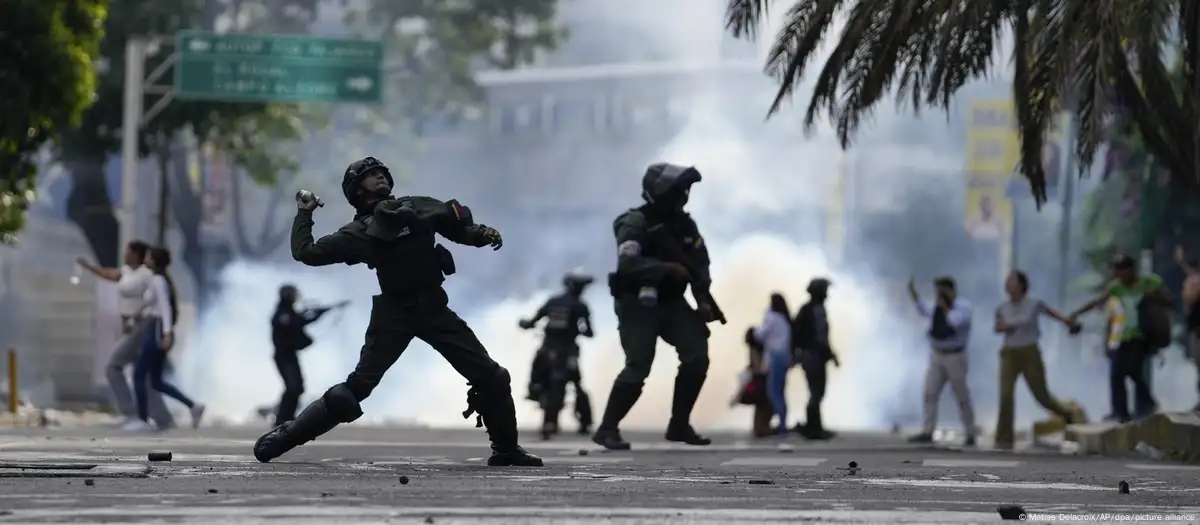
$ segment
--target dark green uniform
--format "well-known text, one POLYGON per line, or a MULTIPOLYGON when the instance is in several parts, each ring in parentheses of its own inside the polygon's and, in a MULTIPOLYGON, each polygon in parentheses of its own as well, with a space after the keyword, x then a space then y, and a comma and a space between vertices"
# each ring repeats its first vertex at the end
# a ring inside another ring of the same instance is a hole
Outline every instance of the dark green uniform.
POLYGON ((373 297, 371 317, 359 362, 345 383, 360 401, 370 395, 388 369, 399 357, 415 337, 419 337, 442 355, 460 375, 473 383, 494 375, 499 367, 464 321, 447 306, 448 299, 441 285, 444 281, 439 250, 435 250, 435 232, 453 242, 470 246, 486 246, 490 241, 478 234, 479 230, 458 225, 447 203, 428 197, 404 197, 392 202, 407 202, 428 227, 404 226, 409 231, 392 242, 383 242, 368 235, 367 230, 374 216, 360 216, 337 231, 314 241, 311 231, 313 224, 312 213, 300 211, 295 218, 291 242, 292 254, 296 260, 310 266, 365 264, 376 271, 382 294, 373 297))
POLYGON ((620 338, 625 355, 625 366, 615 380, 601 423, 593 437, 593 441, 611 450, 629 450, 630 444, 621 438, 618 425, 641 395, 643 385, 650 372, 659 337, 676 348, 680 362, 675 382, 670 422, 667 427, 666 440, 706 446, 711 440, 697 434, 690 424, 690 415, 706 378, 708 366, 707 321, 723 319, 710 294, 709 255, 696 224, 682 208, 686 204, 691 185, 700 181, 700 173, 693 168, 660 163, 649 166, 642 182, 645 205, 629 210, 617 217, 613 226, 618 252, 618 270, 610 275, 610 287, 614 298, 620 338), (692 308, 683 297, 689 285, 702 312, 692 308))
MULTIPOLYGON (((684 294, 689 283, 675 280, 664 274, 662 249, 649 240, 647 233, 651 223, 642 209, 632 209, 619 216, 613 226, 619 253, 617 276, 619 289, 614 290, 620 338, 627 362, 615 381, 640 388, 649 375, 659 337, 676 348, 680 362, 679 377, 705 376, 709 364, 706 320, 685 301, 684 294), (642 286, 656 287, 657 300, 655 306, 645 306, 637 299, 642 286)), ((710 283, 708 253, 695 223, 686 213, 667 219, 666 227, 679 244, 689 251, 699 275, 693 275, 692 285, 696 294, 707 295, 710 283)))
POLYGON ((458 244, 480 247, 491 245, 498 250, 502 242, 496 230, 473 222, 469 209, 453 201, 444 202, 428 197, 390 197, 392 178, 380 161, 369 157, 348 167, 342 189, 358 213, 353 221, 331 234, 314 241, 312 212, 301 207, 295 218, 291 238, 292 255, 296 260, 310 266, 365 264, 376 272, 381 293, 373 297, 371 316, 357 365, 343 383, 333 386, 294 419, 261 436, 254 448, 256 458, 264 463, 333 429, 337 424, 351 422, 362 416, 361 402, 368 397, 414 338, 420 338, 441 354, 470 385, 464 418, 477 413, 477 426, 486 426, 494 450, 488 465, 501 466, 542 466, 542 460, 525 452, 519 445, 509 372, 494 361, 467 324, 448 307, 448 298, 441 286, 445 276, 455 272, 450 252, 437 243, 436 234, 458 244), (373 200, 364 194, 363 181, 371 183, 373 200))

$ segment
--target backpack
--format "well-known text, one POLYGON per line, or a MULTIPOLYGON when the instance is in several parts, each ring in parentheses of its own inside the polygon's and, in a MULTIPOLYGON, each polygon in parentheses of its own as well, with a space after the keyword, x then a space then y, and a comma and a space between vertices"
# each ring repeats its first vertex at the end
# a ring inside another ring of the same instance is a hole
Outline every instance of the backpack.
POLYGON ((1139 329, 1146 344, 1146 350, 1152 354, 1170 345, 1172 341, 1172 328, 1169 307, 1165 302, 1157 298, 1143 298, 1138 304, 1137 312, 1139 329))

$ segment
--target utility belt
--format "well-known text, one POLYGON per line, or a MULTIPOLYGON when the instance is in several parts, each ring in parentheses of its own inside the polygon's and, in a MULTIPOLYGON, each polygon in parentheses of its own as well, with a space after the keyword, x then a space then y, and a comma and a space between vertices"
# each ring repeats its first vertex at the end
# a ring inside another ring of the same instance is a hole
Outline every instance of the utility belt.
POLYGON ((608 282, 611 295, 618 300, 636 298, 643 306, 654 306, 663 301, 682 299, 687 287, 681 287, 678 291, 672 290, 664 291, 657 285, 660 283, 648 283, 636 281, 623 276, 616 272, 608 274, 608 282))
POLYGON ((378 302, 386 302, 389 306, 409 308, 432 307, 440 307, 448 305, 448 296, 440 284, 419 287, 403 290, 383 290, 380 294, 373 296, 373 305, 378 302))
POLYGON ((959 354, 964 352, 967 348, 964 346, 960 346, 958 347, 946 348, 942 348, 934 347, 933 349, 934 353, 945 355, 959 354))

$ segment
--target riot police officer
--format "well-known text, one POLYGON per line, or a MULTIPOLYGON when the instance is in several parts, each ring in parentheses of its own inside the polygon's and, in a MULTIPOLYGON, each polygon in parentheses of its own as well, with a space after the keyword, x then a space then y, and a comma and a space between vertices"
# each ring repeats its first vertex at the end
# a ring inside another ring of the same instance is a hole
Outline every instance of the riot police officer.
POLYGON ((709 363, 706 322, 725 319, 710 294, 709 259, 705 245, 695 223, 683 209, 687 202, 691 186, 702 179, 696 168, 663 163, 648 166, 642 181, 644 205, 621 213, 613 225, 618 251, 618 268, 610 277, 610 286, 614 299, 620 337, 626 358, 625 366, 615 380, 602 420, 593 437, 594 442, 611 450, 627 450, 631 445, 621 437, 618 426, 640 396, 645 379, 649 375, 658 337, 676 348, 680 362, 674 388, 671 416, 665 435, 666 440, 694 445, 709 445, 711 440, 696 433, 690 423, 690 415, 706 378, 709 363), (690 283, 698 308, 693 310, 682 296, 690 283))
POLYGON ((592 420, 590 401, 581 384, 581 375, 578 364, 579 348, 575 339, 580 335, 591 338, 593 334, 589 309, 581 299, 585 289, 594 279, 577 268, 564 277, 565 292, 551 298, 538 310, 533 318, 520 321, 519 325, 525 329, 531 329, 543 318, 547 319, 543 344, 535 356, 531 378, 531 396, 540 403, 544 413, 542 432, 543 439, 548 439, 558 432, 558 419, 565 402, 566 385, 573 384, 575 394, 575 414, 580 426, 579 433, 583 435, 589 434, 592 420))
POLYGON ((278 425, 294 419, 300 398, 304 391, 304 384, 302 372, 298 357, 299 352, 309 347, 313 342, 312 338, 306 333, 305 328, 333 309, 349 303, 343 302, 336 305, 309 308, 297 310, 295 305, 299 299, 299 291, 294 285, 286 284, 279 289, 279 300, 271 320, 274 351, 274 361, 285 387, 276 411, 275 424, 278 425))
POLYGON ((501 248, 503 239, 495 229, 474 223, 470 209, 454 200, 443 202, 426 196, 392 197, 394 181, 386 165, 371 156, 351 163, 344 173, 342 191, 357 213, 352 222, 314 242, 312 212, 323 203, 307 192, 297 193, 298 210, 291 235, 291 253, 296 260, 310 266, 365 264, 376 272, 381 293, 373 297, 371 315, 359 361, 344 382, 333 386, 294 419, 261 436, 254 446, 254 457, 265 463, 328 432, 341 423, 352 422, 363 415, 360 403, 368 397, 415 336, 423 340, 442 355, 469 383, 465 418, 477 413, 476 426, 486 426, 492 449, 489 466, 543 466, 543 461, 519 446, 509 372, 493 360, 468 325, 448 307, 448 298, 442 287, 444 276, 455 272, 450 252, 437 243, 435 234, 461 245, 501 248))

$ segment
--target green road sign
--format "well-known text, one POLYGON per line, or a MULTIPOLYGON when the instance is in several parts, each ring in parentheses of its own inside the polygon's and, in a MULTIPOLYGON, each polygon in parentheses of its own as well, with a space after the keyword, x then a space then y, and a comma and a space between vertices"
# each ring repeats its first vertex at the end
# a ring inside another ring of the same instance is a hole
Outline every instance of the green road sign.
POLYGON ((182 99, 245 102, 254 101, 379 103, 382 99, 383 50, 381 43, 372 41, 265 35, 219 35, 212 33, 185 31, 177 35, 178 62, 175 67, 175 97, 182 99))

